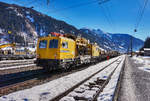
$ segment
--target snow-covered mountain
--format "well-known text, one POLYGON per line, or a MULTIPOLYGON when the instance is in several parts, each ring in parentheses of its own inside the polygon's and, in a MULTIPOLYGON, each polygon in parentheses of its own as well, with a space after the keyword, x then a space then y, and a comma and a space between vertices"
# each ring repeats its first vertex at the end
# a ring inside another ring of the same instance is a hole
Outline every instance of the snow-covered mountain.
MULTIPOLYGON (((8 4, 0 2, 0 44, 6 43, 9 42, 13 42, 22 43, 22 45, 26 42, 26 43, 31 42, 36 42, 38 37, 41 36, 45 36, 52 32, 68 33, 76 35, 76 36, 80 34, 84 37, 88 39, 92 42, 97 42, 102 48, 112 50, 126 51, 129 45, 129 43, 130 35, 126 34, 116 34, 106 33, 99 29, 95 30, 96 29, 90 29, 86 28, 78 29, 71 25, 70 25, 63 21, 57 20, 51 17, 34 10, 35 9, 23 7, 16 5, 12 4, 8 4), (11 32, 11 34, 8 33, 11 32)), ((134 49, 137 49, 142 47, 143 43, 143 41, 139 39, 135 38, 133 38, 133 43, 134 49)))
POLYGON ((13 41, 21 43, 24 43, 24 41, 31 42, 36 41, 37 37, 41 36, 45 36, 49 34, 51 32, 55 32, 68 33, 75 34, 79 32, 74 26, 68 24, 63 21, 60 21, 55 19, 51 17, 36 11, 34 9, 30 8, 23 7, 13 4, 8 4, 0 2, 0 39, 1 42, 13 41), (8 34, 8 30, 12 32, 12 34, 8 34))
POLYGON ((142 47, 144 43, 143 41, 128 34, 113 33, 112 35, 112 33, 108 33, 103 31, 99 29, 93 29, 84 28, 80 29, 81 34, 82 33, 86 33, 85 34, 84 36, 88 37, 92 40, 94 40, 103 48, 109 50, 109 49, 112 50, 117 50, 122 52, 126 52, 128 49, 129 47, 130 49, 130 43, 131 41, 130 40, 132 36, 133 40, 133 50, 138 50, 142 47))

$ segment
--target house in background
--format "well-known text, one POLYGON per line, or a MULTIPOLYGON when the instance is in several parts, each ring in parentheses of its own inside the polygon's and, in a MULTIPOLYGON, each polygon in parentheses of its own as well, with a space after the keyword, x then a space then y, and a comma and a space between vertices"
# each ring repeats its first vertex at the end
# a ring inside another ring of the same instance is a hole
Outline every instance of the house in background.
POLYGON ((144 56, 150 56, 150 48, 144 48, 144 56))

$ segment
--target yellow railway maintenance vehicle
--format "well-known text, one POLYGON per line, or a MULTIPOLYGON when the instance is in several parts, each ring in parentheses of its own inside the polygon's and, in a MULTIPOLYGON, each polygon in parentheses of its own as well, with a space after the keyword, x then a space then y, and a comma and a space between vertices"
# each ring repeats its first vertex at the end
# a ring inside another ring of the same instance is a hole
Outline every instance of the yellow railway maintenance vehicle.
POLYGON ((57 34, 54 36, 52 36, 42 37, 38 39, 37 48, 37 62, 36 60, 37 65, 42 66, 51 70, 51 69, 64 68, 69 68, 70 66, 74 66, 86 63, 90 63, 91 59, 91 49, 90 45, 91 45, 85 38, 77 37, 70 35, 65 35, 65 36, 57 34))
POLYGON ((80 37, 76 37, 68 34, 64 35, 58 33, 52 32, 51 35, 45 37, 41 37, 38 39, 37 46, 36 56, 37 55, 36 63, 39 67, 40 66, 44 67, 45 69, 52 70, 60 68, 64 68, 66 69, 72 66, 75 66, 83 64, 92 63, 90 62, 94 63, 99 61, 103 58, 105 58, 108 56, 104 55, 101 58, 102 53, 100 47, 95 43, 96 44, 91 44, 89 41, 84 38, 80 37))
POLYGON ((76 48, 75 41, 72 39, 66 37, 58 36, 47 36, 49 37, 45 37, 39 38, 37 45, 37 61, 36 61, 38 65, 41 65, 47 67, 51 66, 50 67, 49 69, 56 69, 60 67, 62 67, 66 68, 70 65, 73 64, 76 54, 76 50, 75 50, 76 48))
POLYGON ((100 52, 101 53, 100 47, 96 44, 98 43, 93 43, 95 44, 91 44, 91 54, 92 58, 91 56, 91 62, 97 62, 101 60, 100 54, 101 56, 100 52))

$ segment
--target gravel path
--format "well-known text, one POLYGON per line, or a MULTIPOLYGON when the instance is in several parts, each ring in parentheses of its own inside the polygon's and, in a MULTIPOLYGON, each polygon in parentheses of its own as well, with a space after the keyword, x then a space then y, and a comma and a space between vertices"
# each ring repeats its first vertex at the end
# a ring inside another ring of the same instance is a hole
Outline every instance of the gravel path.
POLYGON ((150 73, 142 70, 138 69, 139 66, 140 68, 143 64, 138 63, 134 60, 129 57, 126 58, 126 63, 123 77, 121 85, 120 94, 118 100, 119 101, 150 101, 150 73))

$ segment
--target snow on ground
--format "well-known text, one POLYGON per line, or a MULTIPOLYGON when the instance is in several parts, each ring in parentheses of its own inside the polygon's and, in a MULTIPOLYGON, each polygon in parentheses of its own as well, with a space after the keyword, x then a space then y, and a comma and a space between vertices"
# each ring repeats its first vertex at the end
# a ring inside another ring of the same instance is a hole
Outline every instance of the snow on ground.
POLYGON ((107 61, 104 61, 93 66, 91 66, 88 68, 84 70, 68 75, 55 80, 53 80, 44 84, 32 87, 32 88, 19 91, 0 97, 0 101, 11 101, 9 100, 18 101, 40 101, 38 100, 43 101, 48 101, 55 97, 64 92, 72 87, 85 79, 93 74, 106 66, 112 62, 119 58, 120 57, 116 57, 116 58, 111 59, 107 61))
POLYGON ((16 7, 11 7, 7 9, 13 9, 13 10, 17 15, 18 16, 24 17, 23 16, 21 13, 19 13, 16 7))
POLYGON ((135 61, 135 63, 143 64, 145 62, 144 59, 143 59, 139 57, 133 56, 133 58, 135 61))
MULTIPOLYGON (((102 80, 106 80, 110 74, 111 74, 118 64, 118 62, 116 62, 112 64, 108 67, 94 76, 89 80, 84 83, 77 88, 71 92, 66 96, 59 101, 70 101, 71 98, 73 100, 71 101, 75 101, 74 97, 84 98, 89 101, 91 100, 89 99, 93 99, 94 96, 99 89, 99 85, 94 85, 96 86, 91 88, 88 86, 86 85, 93 84, 98 80, 96 79, 102 80)), ((117 61, 121 61, 123 59, 121 58, 117 61)))
POLYGON ((144 66, 137 67, 141 70, 143 70, 147 72, 150 72, 150 57, 148 56, 140 56, 138 57, 134 56, 133 59, 134 59, 136 64, 142 64, 144 66))
POLYGON ((147 72, 150 72, 150 66, 148 67, 138 67, 139 69, 147 72))
POLYGON ((24 17, 23 16, 22 14, 18 12, 17 15, 18 16, 24 17))
POLYGON ((123 62, 122 60, 118 67, 115 71, 111 78, 109 82, 103 90, 102 93, 100 93, 97 99, 97 101, 112 101, 115 91, 115 90, 117 86, 117 84, 121 70, 122 69, 125 58, 125 55, 123 58, 123 62))
POLYGON ((10 63, 19 62, 32 61, 36 60, 36 58, 32 59, 28 59, 20 60, 6 60, 0 61, 0 64, 5 63, 10 63))
POLYGON ((120 46, 119 47, 119 48, 124 49, 124 47, 120 46))
POLYGON ((13 48, 11 47, 5 47, 0 50, 13 50, 13 48))
POLYGON ((8 7, 5 9, 14 9, 14 7, 8 7))
POLYGON ((7 44, 10 43, 3 38, 1 38, 0 41, 0 45, 1 45, 7 44))
POLYGON ((1 66, 0 70, 5 70, 9 69, 22 68, 32 66, 36 66, 36 64, 30 64, 28 65, 22 65, 16 66, 4 67, 2 68, 1 66))
POLYGON ((28 15, 26 17, 32 22, 34 22, 34 18, 28 15))
POLYGON ((150 59, 150 56, 143 56, 141 57, 146 58, 150 59))
POLYGON ((105 48, 112 49, 108 46, 104 45, 105 48))
POLYGON ((30 14, 30 12, 28 11, 26 11, 26 14, 30 14))
POLYGON ((100 50, 104 51, 106 50, 100 47, 100 50))

